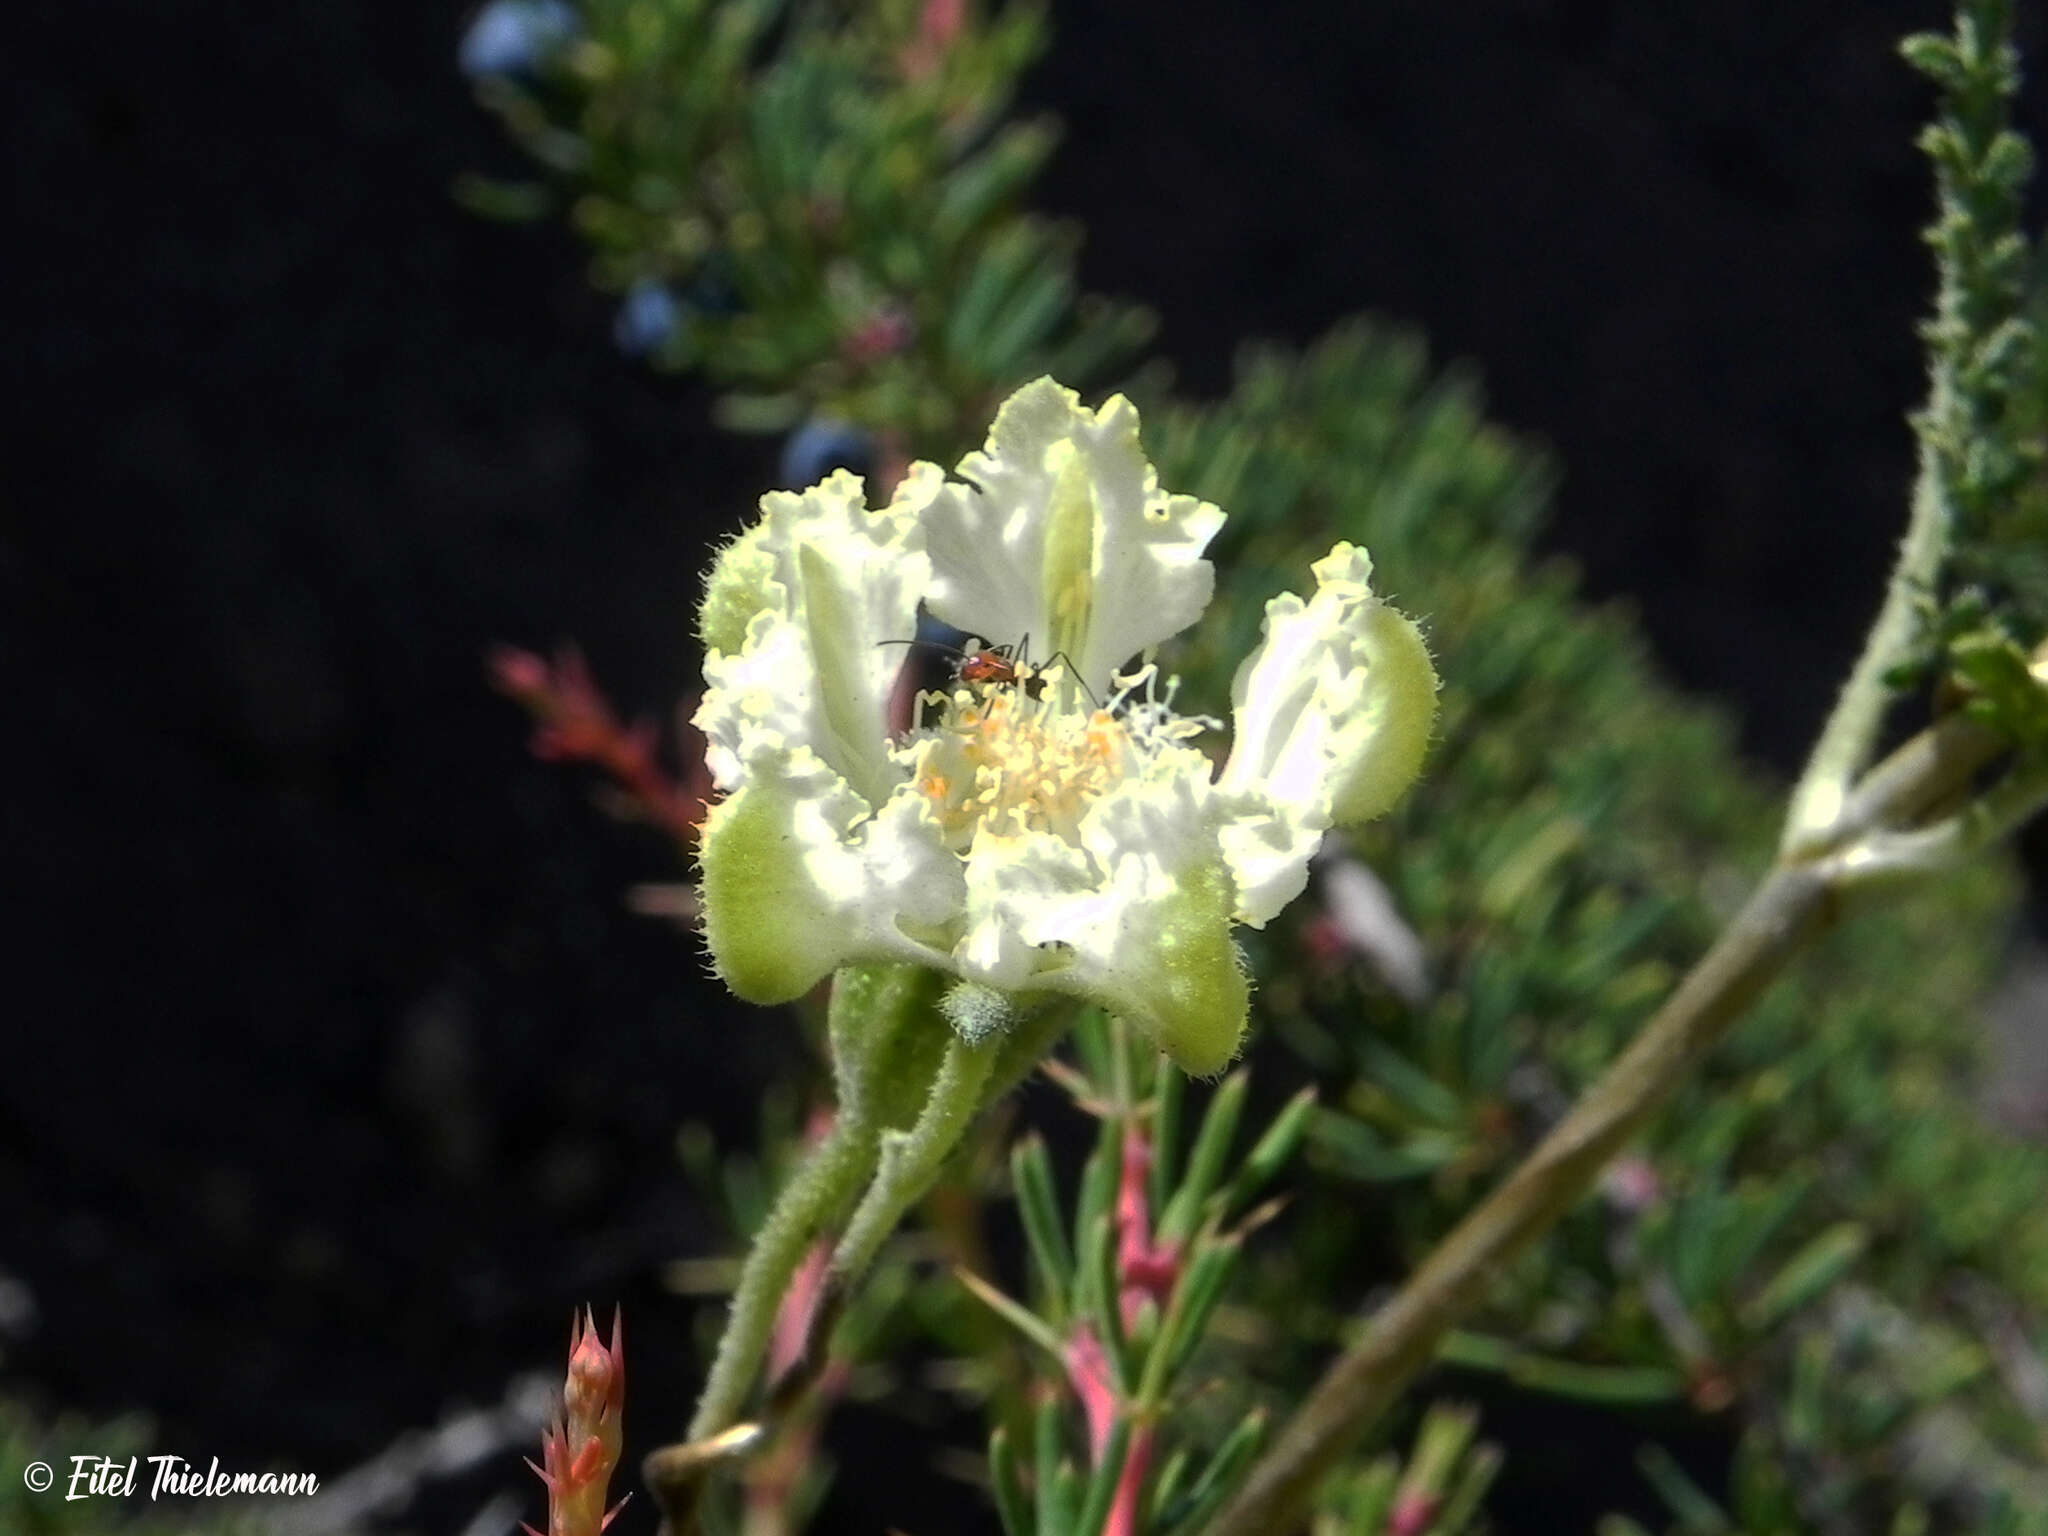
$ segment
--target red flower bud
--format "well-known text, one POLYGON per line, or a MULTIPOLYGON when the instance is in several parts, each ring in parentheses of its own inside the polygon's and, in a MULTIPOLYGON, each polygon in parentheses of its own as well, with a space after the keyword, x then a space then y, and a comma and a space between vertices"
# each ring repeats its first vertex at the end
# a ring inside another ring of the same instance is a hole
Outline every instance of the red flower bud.
MULTIPOLYGON (((537 1466, 528 1461, 549 1491, 548 1536, 599 1536, 626 1501, 605 1510, 608 1481, 621 1456, 624 1383, 621 1320, 615 1311, 610 1347, 601 1342, 588 1309, 572 1321, 570 1356, 559 1415, 543 1434, 543 1461, 537 1466)), ((532 1536, 543 1536, 530 1526, 522 1526, 532 1536)))

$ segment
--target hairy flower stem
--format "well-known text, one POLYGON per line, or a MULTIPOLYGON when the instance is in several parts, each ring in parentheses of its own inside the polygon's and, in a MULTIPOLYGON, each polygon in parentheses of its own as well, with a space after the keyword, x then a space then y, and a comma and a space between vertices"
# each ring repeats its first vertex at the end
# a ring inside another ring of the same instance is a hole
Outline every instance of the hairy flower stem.
POLYGON ((981 1103, 982 1092, 1002 1043, 998 1035, 973 1043, 957 1037, 949 1045, 925 1105, 914 1125, 906 1132, 886 1132, 882 1137, 874 1176, 833 1256, 834 1280, 848 1286, 863 1274, 903 1216, 932 1188, 948 1155, 955 1149, 981 1103))
POLYGON ((839 1101, 831 1131, 807 1157, 777 1197, 748 1254, 707 1383, 687 1437, 695 1445, 735 1424, 751 1391, 772 1335, 781 1301, 815 1241, 842 1228, 876 1170, 883 1131, 910 1118, 918 1091, 936 1069, 936 1050, 949 1035, 934 1013, 936 980, 912 967, 848 967, 834 980, 828 1024, 839 1101))
POLYGON ((1080 1013, 1080 1005, 1071 998, 1058 997, 1023 1019, 1004 1037, 980 1097, 984 1109, 1019 1085, 1049 1054, 1073 1025, 1080 1013))
POLYGON ((771 1336, 782 1297, 817 1237, 840 1224, 877 1166, 879 1132, 843 1112, 826 1138, 819 1144, 781 1192, 748 1253, 708 1380, 689 1430, 690 1441, 701 1441, 732 1426, 746 1402, 771 1336))
MULTIPOLYGON (((1880 611, 1791 796, 1779 851, 1788 859, 1809 855, 1832 829, 1856 777, 1867 764, 1893 693, 1886 675, 1905 658, 1920 629, 1919 607, 1931 594, 1947 555, 1954 516, 1946 466, 1939 445, 1923 439, 1909 521, 1880 611)), ((1926 418, 1943 421, 1952 412, 1955 392, 1951 365, 1936 359, 1926 418)), ((1961 301, 1945 279, 1941 302, 1944 315, 1961 301)))
POLYGON ((736 1424, 758 1377, 782 1300, 817 1239, 842 1231, 828 1288, 811 1326, 812 1337, 790 1374, 801 1384, 824 1363, 824 1334, 859 1278, 903 1216, 930 1188, 979 1110, 1028 1074, 1074 1020, 1073 1003, 1062 998, 1021 1019, 1009 1030, 972 1045, 953 1034, 934 1008, 941 979, 912 966, 850 967, 835 980, 829 1025, 840 1101, 832 1128, 779 1193, 748 1254, 706 1386, 689 1430, 688 1441, 697 1446, 736 1424))
POLYGON ((1073 1020, 1074 1008, 1064 1000, 1021 1021, 1006 1035, 973 1047, 957 1041, 947 1051, 918 1122, 907 1132, 884 1132, 876 1174, 829 1265, 827 1279, 799 1353, 774 1383, 765 1415, 773 1421, 803 1402, 830 1367, 828 1340, 863 1272, 906 1211, 937 1188, 943 1165, 979 1111, 1012 1089, 1051 1049, 1073 1020), (910 1144, 920 1134, 927 1138, 922 1149, 910 1144))
POLYGON ((1912 421, 1919 439, 1919 464, 1909 523, 1880 613, 1792 796, 1780 851, 1783 858, 1807 857, 1826 836, 1854 778, 1868 761, 1892 695, 1886 674, 1908 658, 1921 634, 1954 540, 1984 537, 1989 506, 2016 490, 2016 482, 1991 468, 2011 446, 2006 411, 2018 379, 2012 358, 2024 357, 2030 334, 2024 320, 2028 256, 2019 225, 2031 155, 2009 129, 2019 82, 2010 0, 1960 0, 1953 37, 1922 35, 1905 40, 1906 57, 1943 87, 1943 108, 1920 142, 1936 169, 1937 217, 1925 234, 1936 255, 1937 287, 1934 316, 1922 328, 1929 359, 1929 396, 1912 421))
POLYGON ((972 1042, 956 1037, 949 1043, 922 1110, 908 1131, 883 1133, 875 1176, 846 1230, 833 1258, 833 1287, 841 1291, 857 1282, 905 1214, 934 1187, 948 1157, 958 1146, 980 1110, 1013 1087, 1032 1070, 1071 1025, 1076 1009, 1064 998, 1019 1021, 1009 1032, 972 1042))
MULTIPOLYGON (((1332 1364, 1205 1536, 1277 1536, 1296 1528, 1321 1479, 1432 1360, 1447 1331, 1478 1306, 1509 1263, 1582 1197, 1607 1161, 1633 1137, 1681 1079, 1772 982, 1786 963, 1832 923, 1840 914, 1837 883, 1827 863, 1800 862, 1775 867, 1718 940, 1631 1044, 1506 1180, 1446 1237, 1392 1300, 1372 1315, 1361 1337, 1332 1364)), ((1867 776, 1840 810, 1837 827, 1902 827, 1962 790, 2003 745, 1996 733, 1953 716, 1908 742, 1867 776)))

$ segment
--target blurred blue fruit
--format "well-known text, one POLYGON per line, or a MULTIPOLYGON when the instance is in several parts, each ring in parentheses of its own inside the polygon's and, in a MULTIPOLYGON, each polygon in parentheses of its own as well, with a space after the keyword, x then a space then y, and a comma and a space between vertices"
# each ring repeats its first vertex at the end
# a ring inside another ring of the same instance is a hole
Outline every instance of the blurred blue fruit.
POLYGON ((845 468, 865 477, 874 469, 874 444, 871 436, 849 423, 830 417, 819 416, 810 418, 792 432, 783 445, 779 463, 779 482, 788 489, 803 489, 818 483, 835 468, 845 468))
POLYGON ((636 283, 627 291, 615 318, 613 332, 616 345, 628 355, 643 356, 656 352, 665 345, 683 323, 684 309, 666 285, 648 278, 636 283))
POLYGON ((458 65, 463 74, 475 78, 533 73, 577 35, 581 25, 576 11, 563 0, 490 0, 475 14, 461 40, 458 51, 458 65))

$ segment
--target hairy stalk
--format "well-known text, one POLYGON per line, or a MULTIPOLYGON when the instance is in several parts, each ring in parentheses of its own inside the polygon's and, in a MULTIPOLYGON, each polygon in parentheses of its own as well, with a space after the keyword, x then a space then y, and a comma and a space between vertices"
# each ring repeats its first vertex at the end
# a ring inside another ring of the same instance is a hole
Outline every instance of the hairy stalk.
MULTIPOLYGON (((1786 963, 1835 920, 1841 907, 1828 867, 1810 862, 1778 865, 1626 1050, 1505 1181, 1446 1237, 1391 1301, 1372 1315, 1361 1337, 1332 1364, 1205 1536, 1277 1536, 1294 1528, 1322 1478, 1432 1360, 1447 1331, 1475 1308, 1507 1265, 1585 1194, 1606 1162, 1638 1131, 1679 1081, 1773 981, 1786 963)), ((1967 720, 1950 719, 1913 739, 1869 774, 1840 811, 1842 821, 1872 828, 1903 825, 1967 787, 1973 774, 2002 750, 1999 736, 1967 720)))
POLYGON ((1012 1088, 1050 1051, 1075 1016, 1072 1004, 1062 1000, 1025 1019, 1003 1037, 992 1037, 981 1047, 967 1047, 953 1040, 939 1066, 939 1076, 954 1072, 952 1081, 935 1082, 910 1132, 887 1131, 878 1144, 877 1171, 840 1244, 801 1352, 774 1385, 765 1415, 774 1420, 803 1401, 827 1370, 829 1337, 846 1306, 852 1288, 910 1206, 931 1192, 946 1158, 964 1136, 976 1114, 1012 1088), (933 1139, 923 1152, 900 1150, 893 1153, 898 1165, 891 1169, 891 1145, 902 1149, 923 1127, 933 1139), (856 1241, 869 1252, 856 1264, 847 1249, 856 1241), (926 1163, 922 1174, 908 1167, 905 1158, 926 1163), (941 1120, 956 1120, 947 1143, 941 1120), (900 1199, 892 1216, 884 1206, 900 1199))
POLYGON ((842 1112, 841 1117, 781 1192, 748 1253, 708 1380, 687 1436, 694 1443, 726 1430, 736 1421, 751 1389, 774 1327, 777 1310, 793 1276, 818 1237, 839 1225, 876 1168, 879 1133, 842 1112))
POLYGON ((833 1280, 842 1287, 860 1278, 904 1215, 932 1187, 946 1159, 956 1147, 982 1102, 982 1093, 1003 1043, 999 1035, 975 1042, 956 1037, 951 1041, 922 1111, 909 1131, 883 1133, 873 1179, 850 1221, 833 1257, 833 1280))
POLYGON ((1078 1009, 1071 999, 1055 997, 1017 1021, 1010 1029, 975 1043, 951 1036, 921 1108, 907 1130, 885 1132, 880 1140, 875 1175, 834 1254, 830 1297, 843 1297, 846 1288, 859 1279, 906 1213, 932 1189, 948 1157, 959 1145, 978 1113, 1014 1088, 1040 1064, 1073 1023, 1078 1009))
POLYGON ((1063 999, 978 1044, 967 1044, 947 1030, 932 1011, 937 979, 907 966, 849 967, 834 983, 830 1028, 842 1100, 832 1129, 782 1190, 751 1247, 688 1439, 695 1446, 735 1424, 757 1376, 791 1279, 818 1238, 841 1231, 831 1281, 802 1358, 791 1373, 798 1386, 823 1360, 822 1332, 906 1211, 927 1192, 977 1112, 1030 1072, 1074 1019, 1073 1004, 1063 999))
POLYGON ((2009 0, 1961 0, 1952 36, 1912 36, 1901 47, 1908 61, 1942 86, 1942 110, 1920 141, 1935 167, 1937 218, 1925 234, 1936 255, 1937 287, 1934 314, 1920 330, 1927 343, 1929 387, 1925 405, 1912 419, 1919 441, 1918 470, 1908 526, 1880 613, 1792 795, 1780 850, 1785 858, 1811 857, 1827 839, 1852 784, 1869 760, 1891 695, 1886 679, 1923 638, 1923 621, 1956 540, 1984 540, 1995 522, 1994 509, 2011 495, 2024 460, 2003 452, 2007 411, 2030 334, 2024 323, 2026 247, 2018 225, 2031 155, 2009 126, 2019 79, 2009 0))
POLYGON ((779 1194, 747 1257, 709 1378, 686 1441, 655 1450, 643 1464, 643 1475, 663 1511, 666 1536, 692 1536, 699 1530, 708 1477, 717 1466, 758 1447, 763 1425, 737 1423, 756 1381, 791 1280, 820 1239, 843 1231, 830 1278, 810 1323, 802 1352, 775 1385, 762 1416, 772 1423, 799 1405, 826 1365, 828 1337, 855 1283, 908 1209, 925 1194, 980 1110, 1013 1087, 1041 1061, 1076 1016, 1072 1000, 1056 999, 1008 1029, 971 1044, 951 1033, 934 1010, 944 979, 913 966, 848 966, 834 980, 829 1027, 840 1100, 833 1128, 779 1194))
MULTIPOLYGON (((1954 518, 1943 454, 1935 444, 1923 438, 1910 518, 1880 612, 1791 795, 1779 852, 1788 859, 1811 855, 1835 827, 1856 777, 1867 764, 1893 693, 1885 676, 1906 657, 1920 630, 1919 606, 1933 591, 1948 550, 1954 518)), ((1953 367, 1938 357, 1933 365, 1928 417, 1942 420, 1954 410, 1953 367)), ((1943 280, 1943 309, 1960 302, 1952 279, 1943 280)))
POLYGON ((827 1021, 838 1100, 832 1129, 781 1191, 749 1252, 707 1383, 687 1437, 693 1445, 730 1428, 740 1416, 767 1350, 779 1308, 794 1275, 817 1240, 842 1229, 878 1167, 884 1133, 914 1118, 949 1033, 933 1014, 938 978, 909 966, 846 967, 834 979, 827 1021))

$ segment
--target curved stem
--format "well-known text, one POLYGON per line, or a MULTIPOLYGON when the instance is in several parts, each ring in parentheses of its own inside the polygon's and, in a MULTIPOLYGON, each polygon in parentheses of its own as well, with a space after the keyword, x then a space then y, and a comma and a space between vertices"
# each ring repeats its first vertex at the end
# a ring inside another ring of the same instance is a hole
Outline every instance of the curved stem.
POLYGON ((982 1091, 1003 1041, 993 1035, 974 1044, 957 1037, 950 1042, 919 1117, 907 1132, 887 1131, 882 1134, 873 1179, 846 1227, 833 1259, 834 1284, 846 1286, 862 1275, 905 1213, 932 1187, 948 1155, 956 1148, 982 1101, 982 1091))
MULTIPOLYGON (((1338 1357, 1205 1536, 1277 1536, 1294 1528, 1322 1478, 1434 1357, 1446 1332, 1476 1307, 1505 1268, 1585 1193, 1607 1161, 1640 1129, 1672 1089, 1764 990, 1789 960, 1833 921, 1840 910, 1830 870, 1810 861, 1778 866, 1625 1051, 1504 1182, 1456 1226, 1389 1303, 1373 1314, 1360 1338, 1338 1357)), ((1903 826, 1961 790, 1999 748, 1999 738, 1967 722, 1949 720, 1909 742, 1865 777, 1839 808, 1840 817, 1868 826, 1903 826)))
MULTIPOLYGON (((1779 852, 1788 858, 1812 854, 1828 844, 1851 785, 1867 763, 1892 695, 1884 677, 1904 658, 1918 632, 1917 606, 1933 589, 1946 556, 1952 519, 1945 467, 1939 447, 1923 437, 1909 523, 1878 616, 1791 795, 1779 852)), ((1941 420, 1953 407, 1954 389, 1945 364, 1937 362, 1930 392, 1928 417, 1941 420)))
POLYGON ((874 1130, 843 1115, 779 1194, 748 1253, 714 1362, 687 1437, 697 1443, 734 1424, 751 1390, 774 1327, 777 1311, 792 1277, 819 1236, 839 1224, 876 1167, 878 1138, 874 1130))
POLYGON ((803 1350, 775 1384, 767 1410, 772 1418, 807 1393, 827 1364, 827 1341, 853 1286, 910 1206, 933 1190, 945 1160, 964 1135, 978 1111, 1010 1089, 1050 1049, 1073 1016, 1072 1006, 1062 1002, 1027 1019, 1007 1034, 970 1045, 953 1036, 929 1078, 925 1100, 906 1131, 885 1128, 878 1137, 874 1178, 849 1224, 838 1249, 803 1350))

